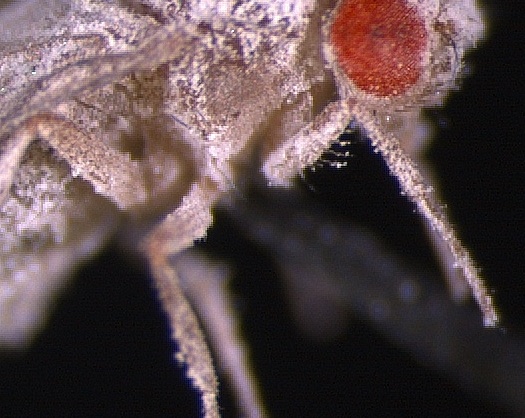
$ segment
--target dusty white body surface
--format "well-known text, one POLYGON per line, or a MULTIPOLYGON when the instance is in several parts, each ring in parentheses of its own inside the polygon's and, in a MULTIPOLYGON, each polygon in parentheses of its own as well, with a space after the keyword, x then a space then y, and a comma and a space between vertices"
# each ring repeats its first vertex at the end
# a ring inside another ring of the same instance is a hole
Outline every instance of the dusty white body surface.
POLYGON ((481 309, 485 326, 494 327, 499 319, 490 294, 468 251, 461 244, 440 203, 428 170, 413 161, 429 133, 421 108, 441 105, 448 92, 457 86, 463 74, 465 52, 484 36, 482 16, 472 1, 390 1, 400 12, 390 18, 383 3, 352 0, 338 4, 309 1, 247 2, 211 1, 168 2, 157 0, 17 2, 3 11, 6 23, 16 17, 31 23, 18 32, 7 23, 3 28, 0 86, 0 182, 2 246, 0 273, 0 340, 7 346, 25 345, 45 322, 43 313, 71 268, 100 248, 124 215, 137 231, 151 229, 135 245, 143 250, 178 347, 177 359, 187 366, 187 374, 202 397, 203 416, 218 416, 217 381, 207 341, 194 311, 200 316, 222 369, 234 370, 229 377, 239 398, 239 408, 248 416, 265 415, 255 383, 250 378, 246 345, 239 342, 227 292, 218 285, 226 272, 190 250, 195 240, 204 238, 213 221, 212 209, 242 182, 243 172, 257 168, 271 186, 286 187, 345 131, 351 121, 365 133, 399 183, 401 192, 414 203, 434 241, 454 297, 461 298, 468 287, 481 309), (368 48, 347 58, 344 51, 364 41, 359 31, 348 41, 334 34, 341 23, 336 17, 344 11, 349 19, 364 20, 363 15, 386 16, 369 32, 381 51, 370 57, 368 48), (373 60, 378 53, 385 53, 369 86, 352 64, 360 59, 373 60), (390 69, 391 52, 413 56, 390 69), (415 28, 420 40, 412 51, 413 43, 403 40, 415 28), (401 71, 391 84, 382 72, 401 71), (210 276, 207 285, 199 284, 194 277, 210 276))

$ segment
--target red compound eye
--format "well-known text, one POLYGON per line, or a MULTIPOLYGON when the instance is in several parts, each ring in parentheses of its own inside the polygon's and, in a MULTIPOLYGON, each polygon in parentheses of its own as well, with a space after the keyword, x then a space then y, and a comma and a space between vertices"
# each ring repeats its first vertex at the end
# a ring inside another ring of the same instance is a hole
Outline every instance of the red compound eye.
POLYGON ((383 97, 402 94, 417 82, 423 70, 422 56, 426 47, 428 35, 423 21, 415 7, 407 4, 406 0, 343 0, 333 21, 330 34, 331 42, 340 66, 357 87, 366 92, 383 97))

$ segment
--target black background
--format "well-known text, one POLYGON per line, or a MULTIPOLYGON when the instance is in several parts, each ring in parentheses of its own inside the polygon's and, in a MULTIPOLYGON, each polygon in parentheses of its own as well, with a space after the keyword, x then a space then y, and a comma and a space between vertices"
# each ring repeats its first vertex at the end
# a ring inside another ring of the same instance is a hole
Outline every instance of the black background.
MULTIPOLYGON (((174 347, 168 337, 167 325, 142 261, 129 262, 128 256, 112 247, 81 271, 60 301, 46 331, 26 354, 3 355, 0 367, 0 416, 98 415, 198 416, 198 401, 172 357, 174 347)), ((443 374, 421 365, 362 322, 354 322, 343 337, 323 345, 306 339, 291 320, 278 276, 271 272, 270 261, 250 245, 226 215, 220 215, 204 246, 234 263, 237 273, 233 286, 242 299, 244 326, 269 410, 273 416, 369 416, 386 415, 421 416, 506 416, 506 410, 459 386, 443 374)), ((428 112, 442 125, 428 156, 437 168, 447 203, 461 234, 495 291, 508 333, 525 334, 524 238, 523 165, 525 73, 522 61, 524 30, 520 11, 490 1, 491 32, 484 45, 471 54, 472 76, 464 82, 462 90, 451 97, 445 108, 428 112)), ((399 194, 377 156, 363 143, 353 146, 350 166, 342 170, 326 169, 308 174, 301 186, 316 200, 380 233, 391 249, 421 265, 431 262, 431 253, 412 208, 399 194)), ((225 416, 236 416, 227 389, 223 388, 221 402, 225 416)))

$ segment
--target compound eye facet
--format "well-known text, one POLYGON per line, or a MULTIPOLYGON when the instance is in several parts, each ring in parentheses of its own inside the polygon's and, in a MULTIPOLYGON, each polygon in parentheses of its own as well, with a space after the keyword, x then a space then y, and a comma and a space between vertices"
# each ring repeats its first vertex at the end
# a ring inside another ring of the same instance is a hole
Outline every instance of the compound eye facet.
POLYGON ((423 72, 423 57, 427 47, 428 35, 425 24, 416 7, 404 0, 343 0, 337 10, 330 29, 330 40, 339 66, 355 86, 364 92, 380 97, 389 97, 403 94, 418 81, 423 72))

